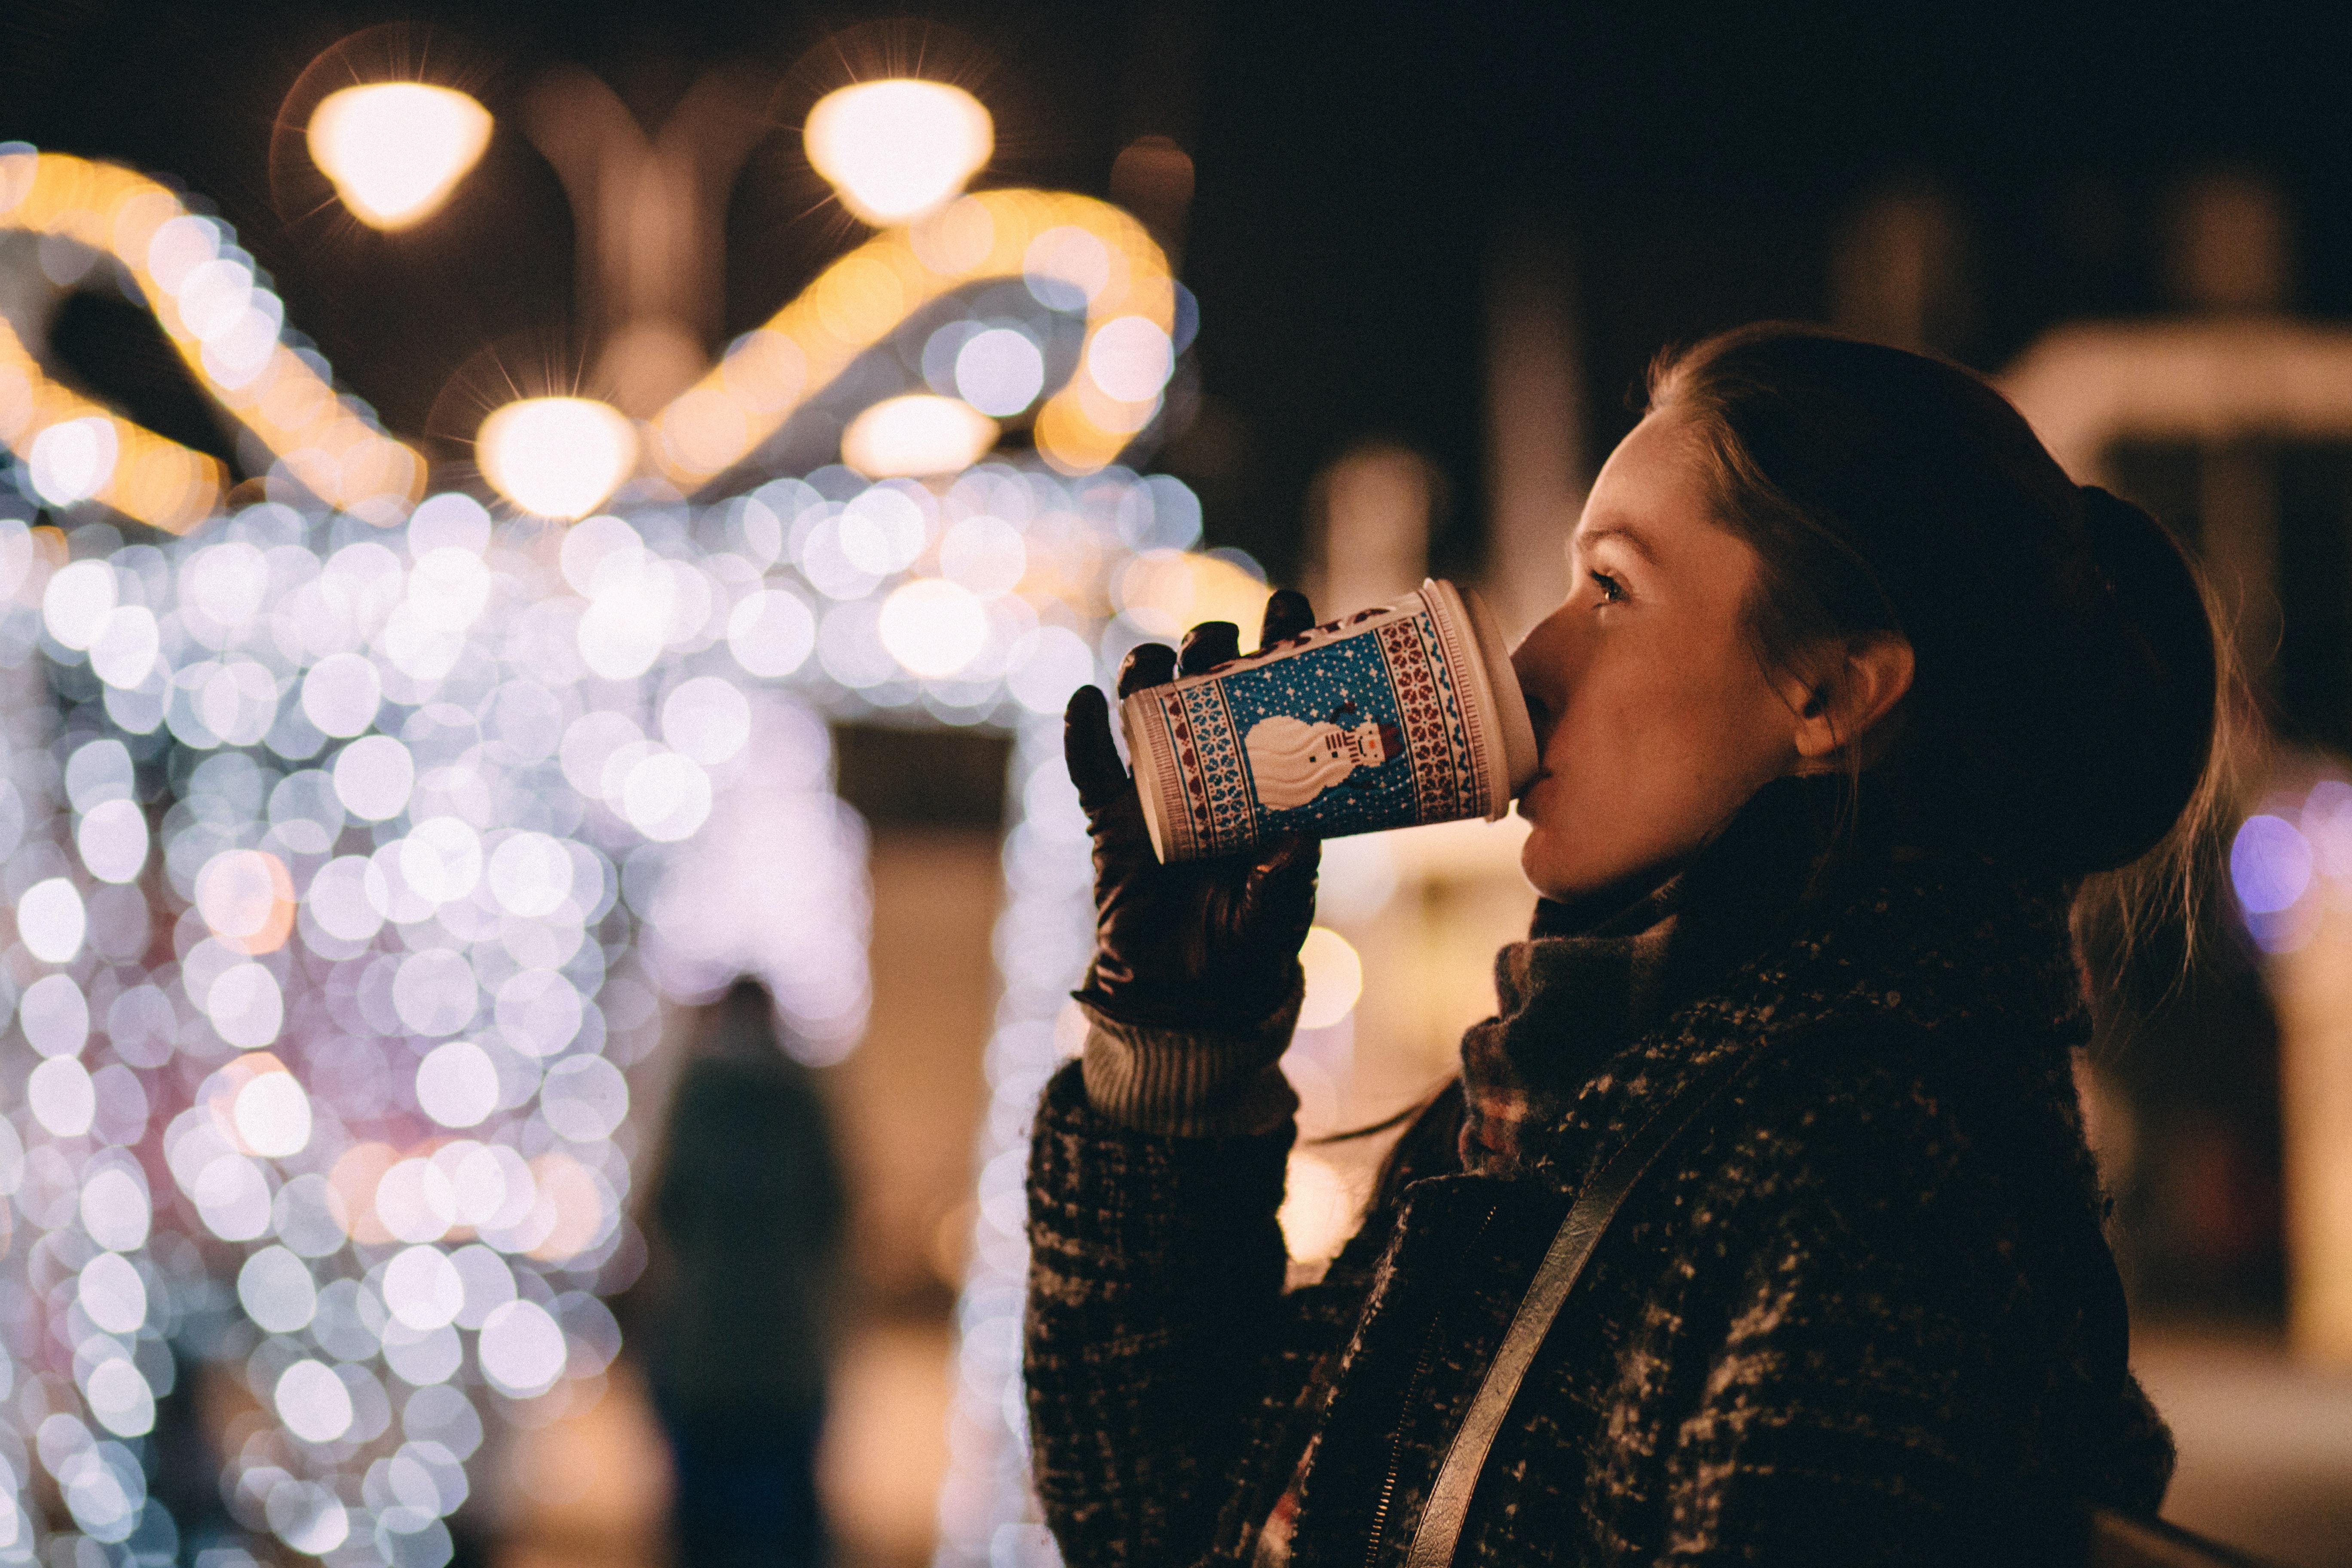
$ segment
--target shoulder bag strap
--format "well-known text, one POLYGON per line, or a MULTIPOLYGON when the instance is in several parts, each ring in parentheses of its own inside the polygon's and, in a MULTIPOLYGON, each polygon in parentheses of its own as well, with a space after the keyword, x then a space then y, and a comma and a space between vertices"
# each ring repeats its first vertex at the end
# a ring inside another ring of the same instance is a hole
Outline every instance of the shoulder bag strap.
POLYGON ((1574 1283, 1622 1203, 1662 1152, 1761 1060, 1764 1052, 1749 1049, 1717 1060, 1638 1129, 1576 1197, 1536 1274, 1449 1449, 1422 1513, 1407 1555, 1407 1568, 1449 1568, 1480 1473, 1526 1373, 1574 1283))

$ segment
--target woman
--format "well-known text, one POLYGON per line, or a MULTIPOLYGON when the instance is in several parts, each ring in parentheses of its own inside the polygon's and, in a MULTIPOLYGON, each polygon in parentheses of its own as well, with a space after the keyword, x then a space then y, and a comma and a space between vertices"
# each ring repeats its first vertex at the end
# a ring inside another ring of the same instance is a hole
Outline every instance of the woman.
MULTIPOLYGON (((1998 394, 1951 365, 1797 327, 1728 332, 1655 368, 1647 415, 1605 465, 1570 545, 1574 587, 1514 655, 1541 742, 1523 866, 1542 897, 1531 938, 1499 955, 1500 1011, 1465 1038, 1462 1078, 1403 1136, 1362 1229, 1319 1285, 1286 1293, 1277 1208, 1295 1102, 1276 1068, 1300 999, 1295 952, 1311 919, 1315 847, 1290 841, 1254 863, 1154 864, 1096 690, 1071 700, 1069 761, 1096 837, 1099 949, 1079 997, 1093 1025, 1084 1058, 1048 1087, 1033 1143, 1027 1371, 1037 1488, 1069 1563, 1403 1564, 1443 1456, 1570 1199, 1654 1112, 1734 1057, 1750 1067, 1632 1193, 1548 1332, 1480 1471, 1454 1563, 2009 1563, 2080 1552, 2062 1526, 2084 1502, 2152 1514, 2171 1468, 2170 1439, 2124 1365, 2124 1329, 2069 1068, 2086 1034, 2067 916, 2086 876, 2172 864, 2213 808, 2218 647, 2193 570, 2153 519, 2103 491, 2074 486, 1998 394)), ((1202 626, 1185 641, 1186 669, 1233 657, 1234 627, 1202 626)), ((1172 676, 1176 655, 1147 647, 1122 671, 1121 690, 1172 676)), ((1267 636, 1305 624, 1304 601, 1277 594, 1267 636)))

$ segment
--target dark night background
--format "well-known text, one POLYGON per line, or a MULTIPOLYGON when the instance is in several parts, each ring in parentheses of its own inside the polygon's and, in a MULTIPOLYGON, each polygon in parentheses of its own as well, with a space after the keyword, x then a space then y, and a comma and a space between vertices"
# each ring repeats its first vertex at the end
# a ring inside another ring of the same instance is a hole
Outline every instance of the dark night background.
MULTIPOLYGON (((1454 501, 1436 563, 1466 567, 1479 546, 1482 289, 1496 245, 1533 228, 1571 256, 1593 453, 1631 424, 1623 395, 1659 345, 1747 318, 1824 314, 1829 237, 1860 192, 1894 179, 1932 179, 1966 214, 1976 311, 1942 347, 1976 366, 1997 369, 2053 321, 2147 312, 2166 303, 2154 263, 2163 191, 2185 173, 2219 165, 2270 176, 2296 215, 2297 306, 2326 317, 2352 304, 2352 119, 2342 87, 2352 28, 2339 16, 2218 7, 2170 14, 2115 4, 2009 13, 1957 7, 931 4, 894 32, 980 91, 998 118, 998 155, 982 180, 1105 192, 1116 152, 1139 134, 1168 134, 1193 153, 1199 175, 1181 274, 1202 300, 1202 416, 1160 458, 1203 489, 1211 537, 1290 569, 1309 477, 1343 447, 1370 436, 1397 437, 1441 463, 1454 501)), ((776 5, 66 4, 25 0, 0 12, 0 134, 166 174, 217 204, 346 381, 403 433, 425 432, 436 394, 484 348, 561 326, 572 307, 571 217, 554 175, 512 126, 511 97, 536 69, 564 59, 587 65, 654 124, 704 65, 744 59, 777 71, 776 125, 738 184, 729 219, 727 331, 755 325, 861 233, 824 196, 794 133, 830 37, 901 9, 776 5), (389 20, 407 21, 501 119, 488 157, 436 222, 386 237, 326 216, 282 217, 271 200, 272 121, 303 67, 339 37, 389 20)), ((158 427, 227 453, 165 352, 125 307, 80 299, 60 329, 60 350, 158 427)))

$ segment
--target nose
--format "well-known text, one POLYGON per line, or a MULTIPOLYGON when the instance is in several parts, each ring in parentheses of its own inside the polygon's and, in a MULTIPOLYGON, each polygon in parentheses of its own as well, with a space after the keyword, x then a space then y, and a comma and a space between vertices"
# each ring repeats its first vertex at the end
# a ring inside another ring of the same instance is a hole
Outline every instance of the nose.
POLYGON ((1573 640, 1570 607, 1564 604, 1529 631, 1512 651, 1511 665, 1526 699, 1538 749, 1543 748, 1566 705, 1567 688, 1572 676, 1573 640))

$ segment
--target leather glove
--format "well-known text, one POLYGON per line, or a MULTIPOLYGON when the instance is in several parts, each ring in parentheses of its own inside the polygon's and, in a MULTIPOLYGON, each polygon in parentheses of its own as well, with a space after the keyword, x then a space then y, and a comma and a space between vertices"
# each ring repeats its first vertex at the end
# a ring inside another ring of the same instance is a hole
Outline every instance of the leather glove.
MULTIPOLYGON (((1298 982, 1297 955, 1313 920, 1320 842, 1297 834, 1271 839, 1250 855, 1161 865, 1151 847, 1138 793, 1113 744, 1107 700, 1098 688, 1088 684, 1074 693, 1066 709, 1066 760, 1089 823, 1096 874, 1097 949, 1077 999, 1103 1017, 1149 1029, 1240 1032, 1255 1028, 1295 997, 1298 982)), ((1205 622, 1185 635, 1180 653, 1160 644, 1139 645, 1124 660, 1117 684, 1120 697, 1238 658, 1238 629, 1232 622, 1205 622)), ((1316 624, 1306 595, 1287 589, 1272 595, 1264 612, 1262 647, 1303 633, 1316 624)))

